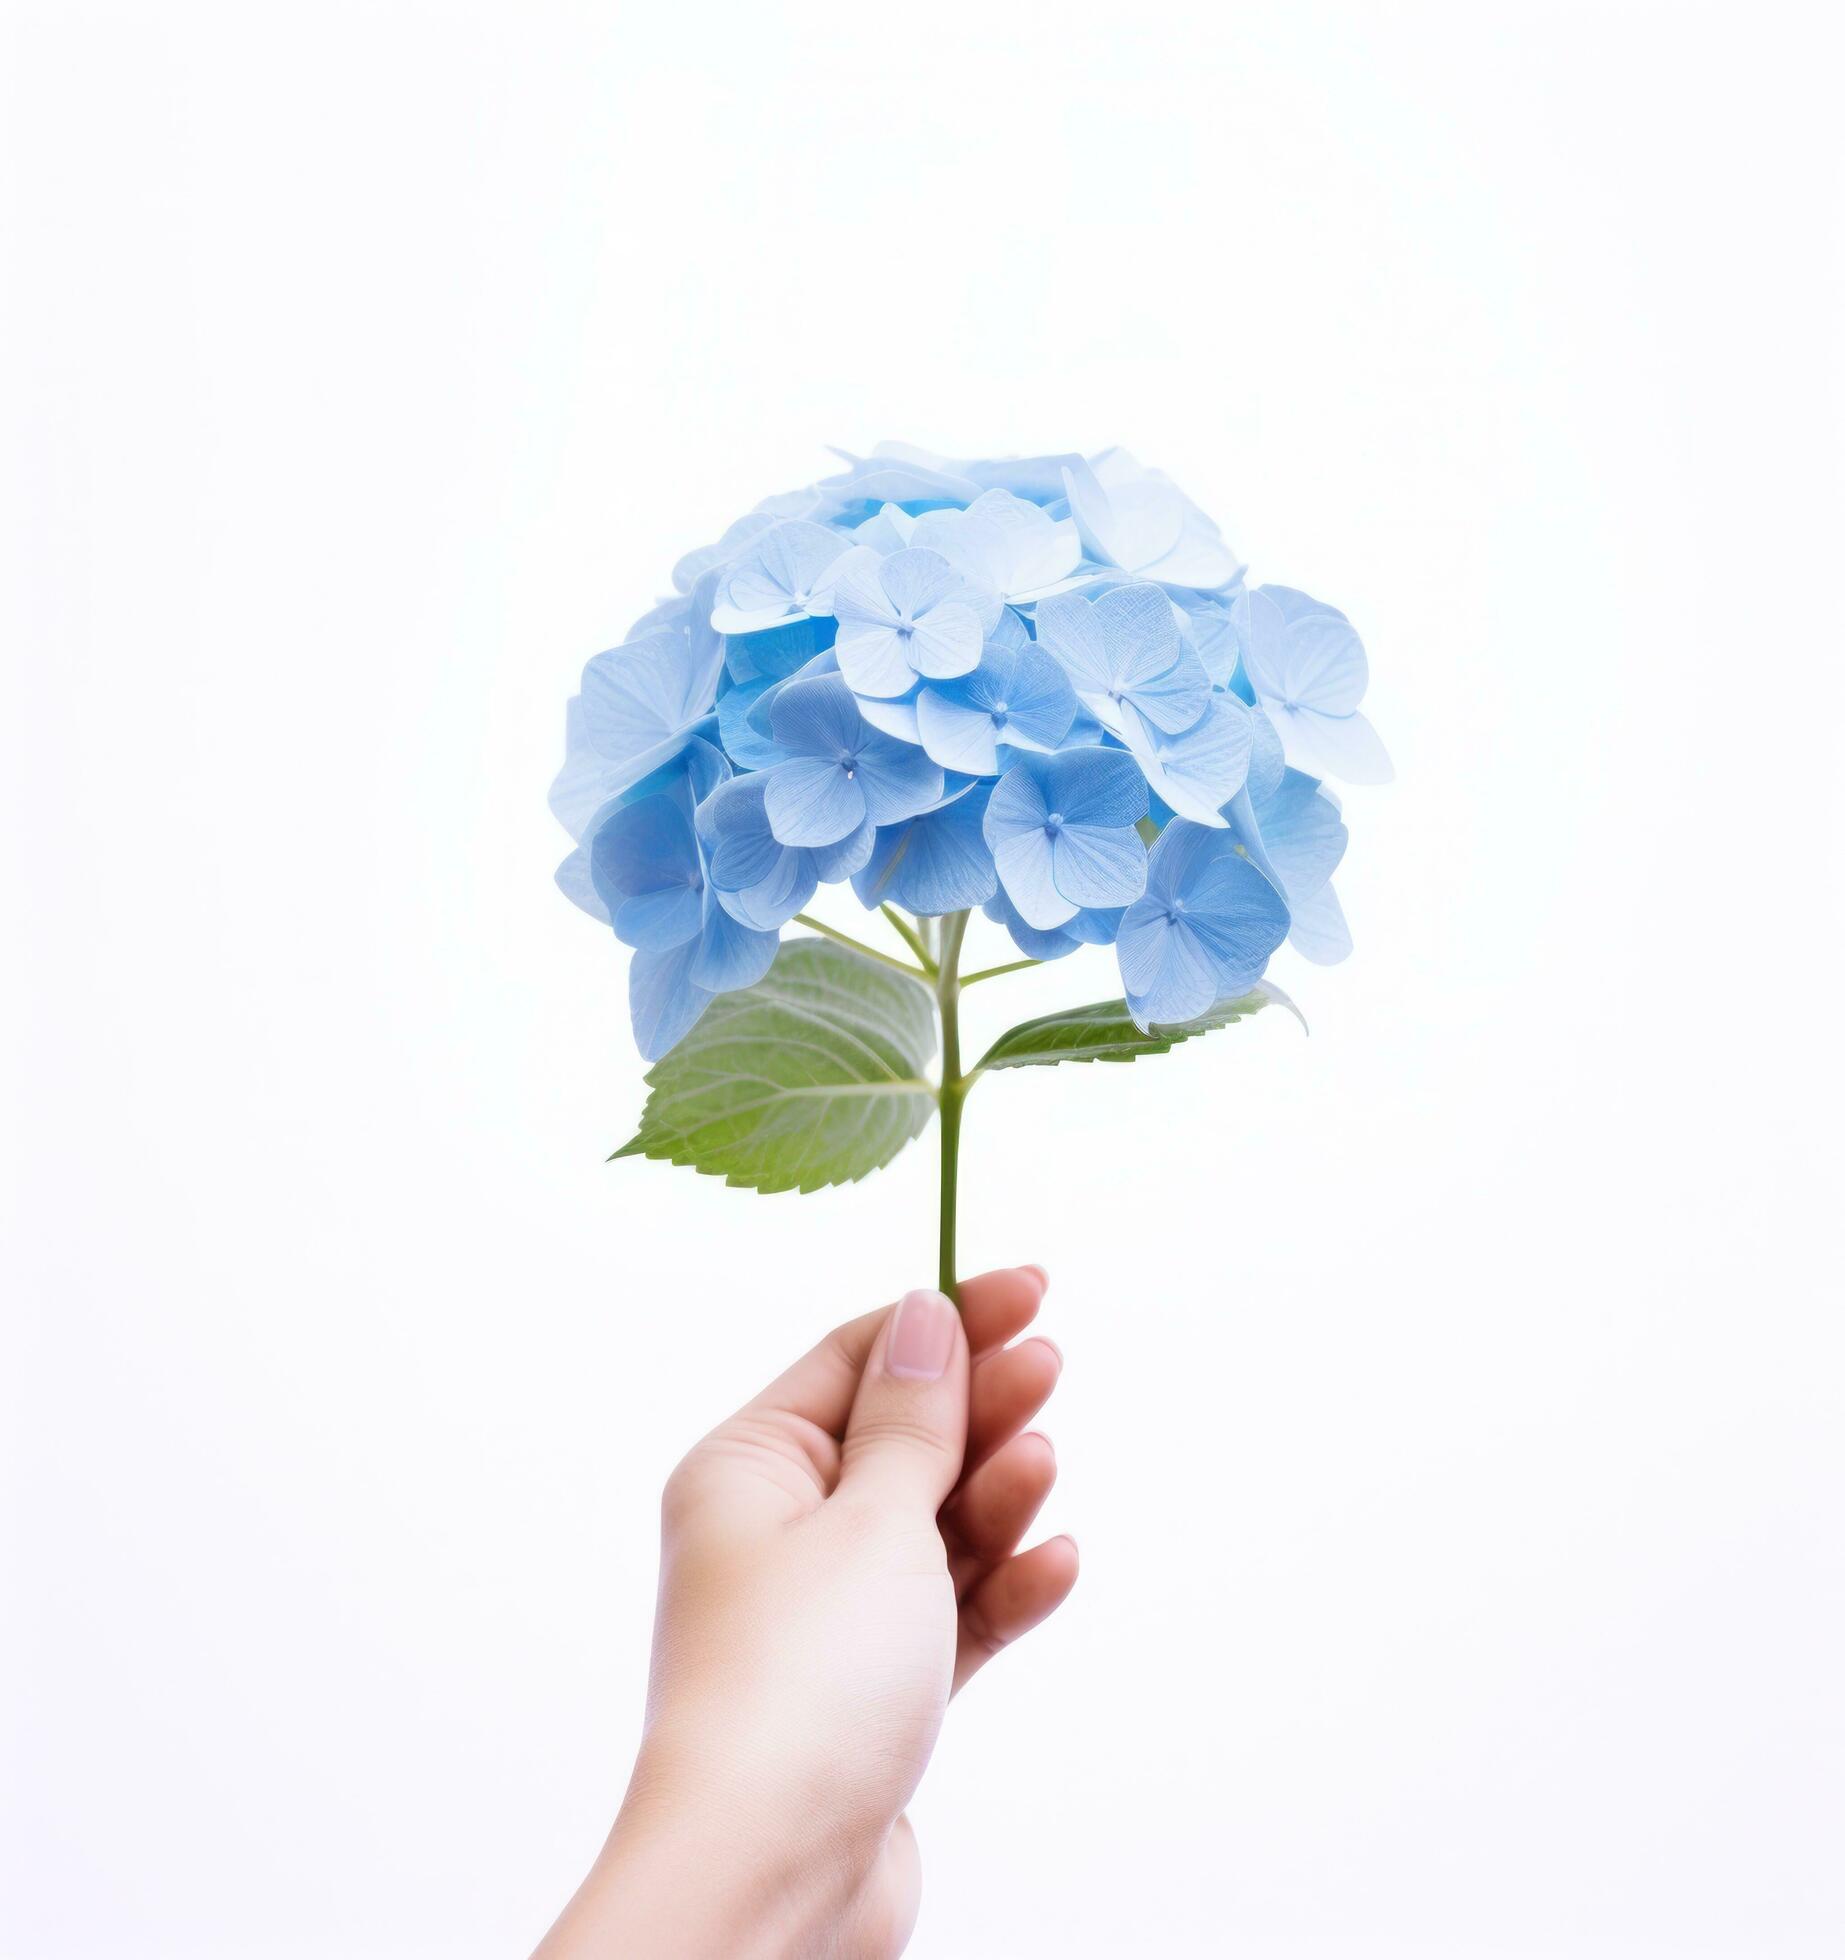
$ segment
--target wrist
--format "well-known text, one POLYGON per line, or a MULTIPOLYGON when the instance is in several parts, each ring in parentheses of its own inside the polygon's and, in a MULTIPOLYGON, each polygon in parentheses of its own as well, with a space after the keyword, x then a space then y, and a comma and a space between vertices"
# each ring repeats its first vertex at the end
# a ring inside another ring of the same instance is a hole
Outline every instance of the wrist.
POLYGON ((605 1907, 598 1916, 617 1951, 770 1960, 827 1947, 826 1933, 845 1915, 869 1874, 877 1852, 876 1833, 842 1830, 817 1806, 796 1804, 764 1778, 681 1735, 654 1735, 644 1744, 628 1792, 591 1879, 605 1907))

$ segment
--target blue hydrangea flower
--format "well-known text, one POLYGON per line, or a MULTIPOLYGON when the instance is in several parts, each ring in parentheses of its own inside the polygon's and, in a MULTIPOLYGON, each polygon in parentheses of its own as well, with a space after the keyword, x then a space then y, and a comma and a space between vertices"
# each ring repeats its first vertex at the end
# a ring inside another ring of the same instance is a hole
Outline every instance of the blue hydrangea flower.
POLYGON ((1143 467, 1128 452, 1115 448, 1090 461, 1067 464, 1062 473, 1071 512, 1087 551, 1099 563, 1165 585, 1204 591, 1229 590, 1241 576, 1242 568, 1214 525, 1163 473, 1143 467))
POLYGON ((1360 706, 1368 677, 1364 649, 1345 615, 1286 586, 1246 587, 1242 568, 1212 522, 1174 484, 1124 451, 967 459, 886 443, 806 488, 770 497, 673 567, 673 590, 589 666, 566 712, 565 758, 550 799, 576 846, 557 873, 562 890, 633 949, 630 990, 638 1043, 651 1059, 684 1036, 715 992, 751 984, 772 959, 777 933, 831 884, 924 918, 979 909, 1031 959, 1056 960, 1082 946, 1115 944, 1130 1005, 1143 1022, 1182 1019, 1249 985, 1282 935, 1307 960, 1343 959, 1351 942, 1331 880, 1347 839, 1339 800, 1321 778, 1383 782, 1390 765, 1360 706))
POLYGON ((866 823, 889 824, 920 813, 941 799, 946 785, 942 769, 917 749, 877 731, 863 720, 850 688, 837 676, 817 676, 781 685, 768 712, 774 742, 789 759, 768 770, 763 803, 775 839, 783 844, 816 849, 839 843, 866 823))
POLYGON ((711 613, 711 624, 719 633, 744 635, 833 611, 828 589, 836 566, 850 547, 850 540, 822 524, 798 518, 776 523, 749 539, 740 553, 719 575, 717 601, 711 613))
POLYGON ((1350 935, 1330 880, 1344 854, 1349 836, 1336 799, 1311 777, 1289 767, 1262 794, 1240 799, 1232 807, 1232 825, 1253 860, 1284 895, 1292 918, 1288 942, 1315 964, 1332 965, 1345 958, 1351 949, 1350 935))
POLYGON ((1358 708, 1368 685, 1368 664, 1362 643, 1343 613, 1288 587, 1266 585, 1239 595, 1235 613, 1241 636, 1242 668, 1255 698, 1275 723, 1290 763, 1306 772, 1359 784, 1387 783, 1394 773, 1381 741, 1358 708))
POLYGON ((1198 722, 1212 690, 1199 659, 1184 646, 1170 601, 1156 585, 1132 582, 1091 597, 1071 592, 1042 602, 1036 610, 1037 641, 1061 662, 1085 708, 1109 731, 1124 738, 1141 724, 1174 735, 1198 722))
POLYGON ((1151 792, 1174 813, 1210 827, 1225 825, 1224 809, 1244 785, 1255 740, 1253 713, 1231 694, 1209 694, 1198 720, 1186 729, 1170 735, 1131 710, 1125 742, 1136 757, 1151 792))
POLYGON ((670 762, 706 724, 715 703, 723 644, 707 630, 697 636, 684 623, 647 632, 593 658, 584 668, 580 694, 568 705, 566 717, 566 761, 552 787, 552 807, 577 837, 593 814, 660 766, 670 762))
POLYGON ((975 587, 998 592, 1007 602, 1024 605, 1064 589, 1077 577, 1083 545, 1072 520, 1055 518, 1035 504, 1002 488, 983 492, 965 509, 935 509, 915 519, 908 541, 912 546, 937 551, 975 587))
POLYGON ((1140 894, 1146 880, 1147 853, 1135 826, 1147 813, 1147 786, 1132 758, 1122 751, 1094 748, 1020 757, 999 780, 988 803, 983 831, 1008 896, 1026 923, 1041 930, 1062 926, 1080 910, 1124 906, 1140 894))
POLYGON ((1231 832, 1174 819, 1149 852, 1145 893, 1126 908, 1117 937, 1117 955, 1129 1010, 1139 1026, 1168 1025, 1193 1019, 1220 1001, 1244 994, 1261 978, 1270 956, 1288 934, 1289 912, 1283 897, 1239 846, 1231 832))
POLYGON ((977 591, 937 552, 908 546, 882 558, 867 547, 857 546, 845 560, 834 582, 832 597, 838 625, 834 651, 842 674, 858 694, 886 698, 905 694, 921 679, 949 679, 969 672, 978 664, 988 628, 998 621, 998 598, 977 591))
POLYGON ((995 863, 984 839, 983 824, 991 789, 989 784, 974 783, 936 809, 878 831, 869 860, 851 878, 855 892, 867 909, 890 902, 919 917, 932 917, 980 905, 995 891, 995 863))
POLYGON ((1005 927, 1021 953, 1028 958, 1047 962, 1062 958, 1084 945, 1114 944, 1125 909, 1080 910, 1060 927, 1041 930, 1026 923, 1001 887, 983 903, 984 916, 1005 927))
POLYGON ((876 833, 869 817, 843 839, 819 849, 785 845, 776 840, 764 805, 769 775, 755 771, 721 784, 698 806, 697 825, 707 862, 707 875, 721 905, 740 923, 759 930, 777 931, 805 907, 821 883, 838 883, 859 871, 870 857, 876 833))
POLYGON ((657 1060, 688 1033, 715 994, 754 985, 773 963, 777 933, 751 929, 723 910, 705 876, 689 795, 682 786, 622 805, 603 822, 588 850, 590 878, 617 936, 636 950, 630 965, 630 1005, 636 1043, 647 1060, 657 1060))
POLYGON ((928 754, 945 767, 978 776, 998 774, 1011 750, 1053 751, 1067 736, 1077 711, 1077 698, 1061 665, 1022 635, 1016 645, 989 643, 979 666, 965 676, 920 688, 914 703, 918 740, 928 754))

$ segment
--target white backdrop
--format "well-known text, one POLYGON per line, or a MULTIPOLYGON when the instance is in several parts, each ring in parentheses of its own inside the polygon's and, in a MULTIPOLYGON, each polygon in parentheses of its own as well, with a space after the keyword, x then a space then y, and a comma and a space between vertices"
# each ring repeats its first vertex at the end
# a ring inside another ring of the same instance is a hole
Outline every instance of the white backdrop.
MULTIPOLYGON (((1128 444, 1214 511, 1255 571, 1329 597, 1365 632, 1397 786, 1349 795, 1348 966, 1276 965, 1314 1031, 1269 1016, 1160 1063, 996 1080, 969 1113, 966 1261, 1043 1260, 1068 1371, 1050 1417, 1064 1476, 1044 1522, 1084 1547, 1073 1603, 959 1704, 921 1800, 925 1956, 1833 1956, 1845 1948, 1842 1344, 1837 1314, 1842 197, 1820 18, 1770 6, 546 5, 13 5, 5 26, 6 745, 10 1034, 3 1951, 11 1956, 510 1955, 536 1937, 599 1840, 623 1780, 644 1678, 657 1484, 682 1447, 829 1323, 930 1275, 932 1152, 840 1194, 761 1200, 656 1164, 604 1164, 639 1102, 618 950, 549 885, 564 842, 543 805, 573 676, 733 514, 885 435, 959 452, 1128 444)), ((975 994, 977 1028, 1110 988, 1101 957, 975 994)))

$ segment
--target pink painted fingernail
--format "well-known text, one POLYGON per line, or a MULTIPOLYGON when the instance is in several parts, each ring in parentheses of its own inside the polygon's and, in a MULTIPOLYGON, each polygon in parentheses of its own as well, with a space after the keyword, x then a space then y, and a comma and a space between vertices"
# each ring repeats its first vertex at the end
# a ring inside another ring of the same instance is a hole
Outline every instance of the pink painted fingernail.
POLYGON ((942 1377, 954 1349, 956 1308, 943 1293, 928 1288, 907 1292, 895 1309, 886 1350, 887 1373, 899 1379, 933 1381, 942 1377))

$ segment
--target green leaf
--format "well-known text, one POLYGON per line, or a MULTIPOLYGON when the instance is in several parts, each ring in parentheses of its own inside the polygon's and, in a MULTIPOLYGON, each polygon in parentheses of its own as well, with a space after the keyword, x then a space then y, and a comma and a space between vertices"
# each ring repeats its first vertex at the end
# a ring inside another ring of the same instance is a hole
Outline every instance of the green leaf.
POLYGON ((888 1163, 926 1124, 937 1106, 935 1089, 922 1075, 936 1044, 933 998, 922 984, 830 941, 800 937, 784 941, 769 974, 753 988, 717 995, 688 1035, 645 1076, 650 1090, 636 1137, 613 1155, 661 1158, 759 1191, 809 1190, 859 1179, 888 1163))
POLYGON ((1029 1066, 1046 1066, 1064 1062, 1128 1062, 1141 1056, 1165 1053, 1177 1044, 1251 1016, 1270 1004, 1282 1005, 1306 1026, 1293 1002, 1277 987, 1265 980, 1245 996, 1221 1002, 1196 1019, 1143 1032, 1134 1024, 1124 999, 1073 1008, 1022 1023, 1001 1036, 985 1054, 975 1072, 1029 1066))

